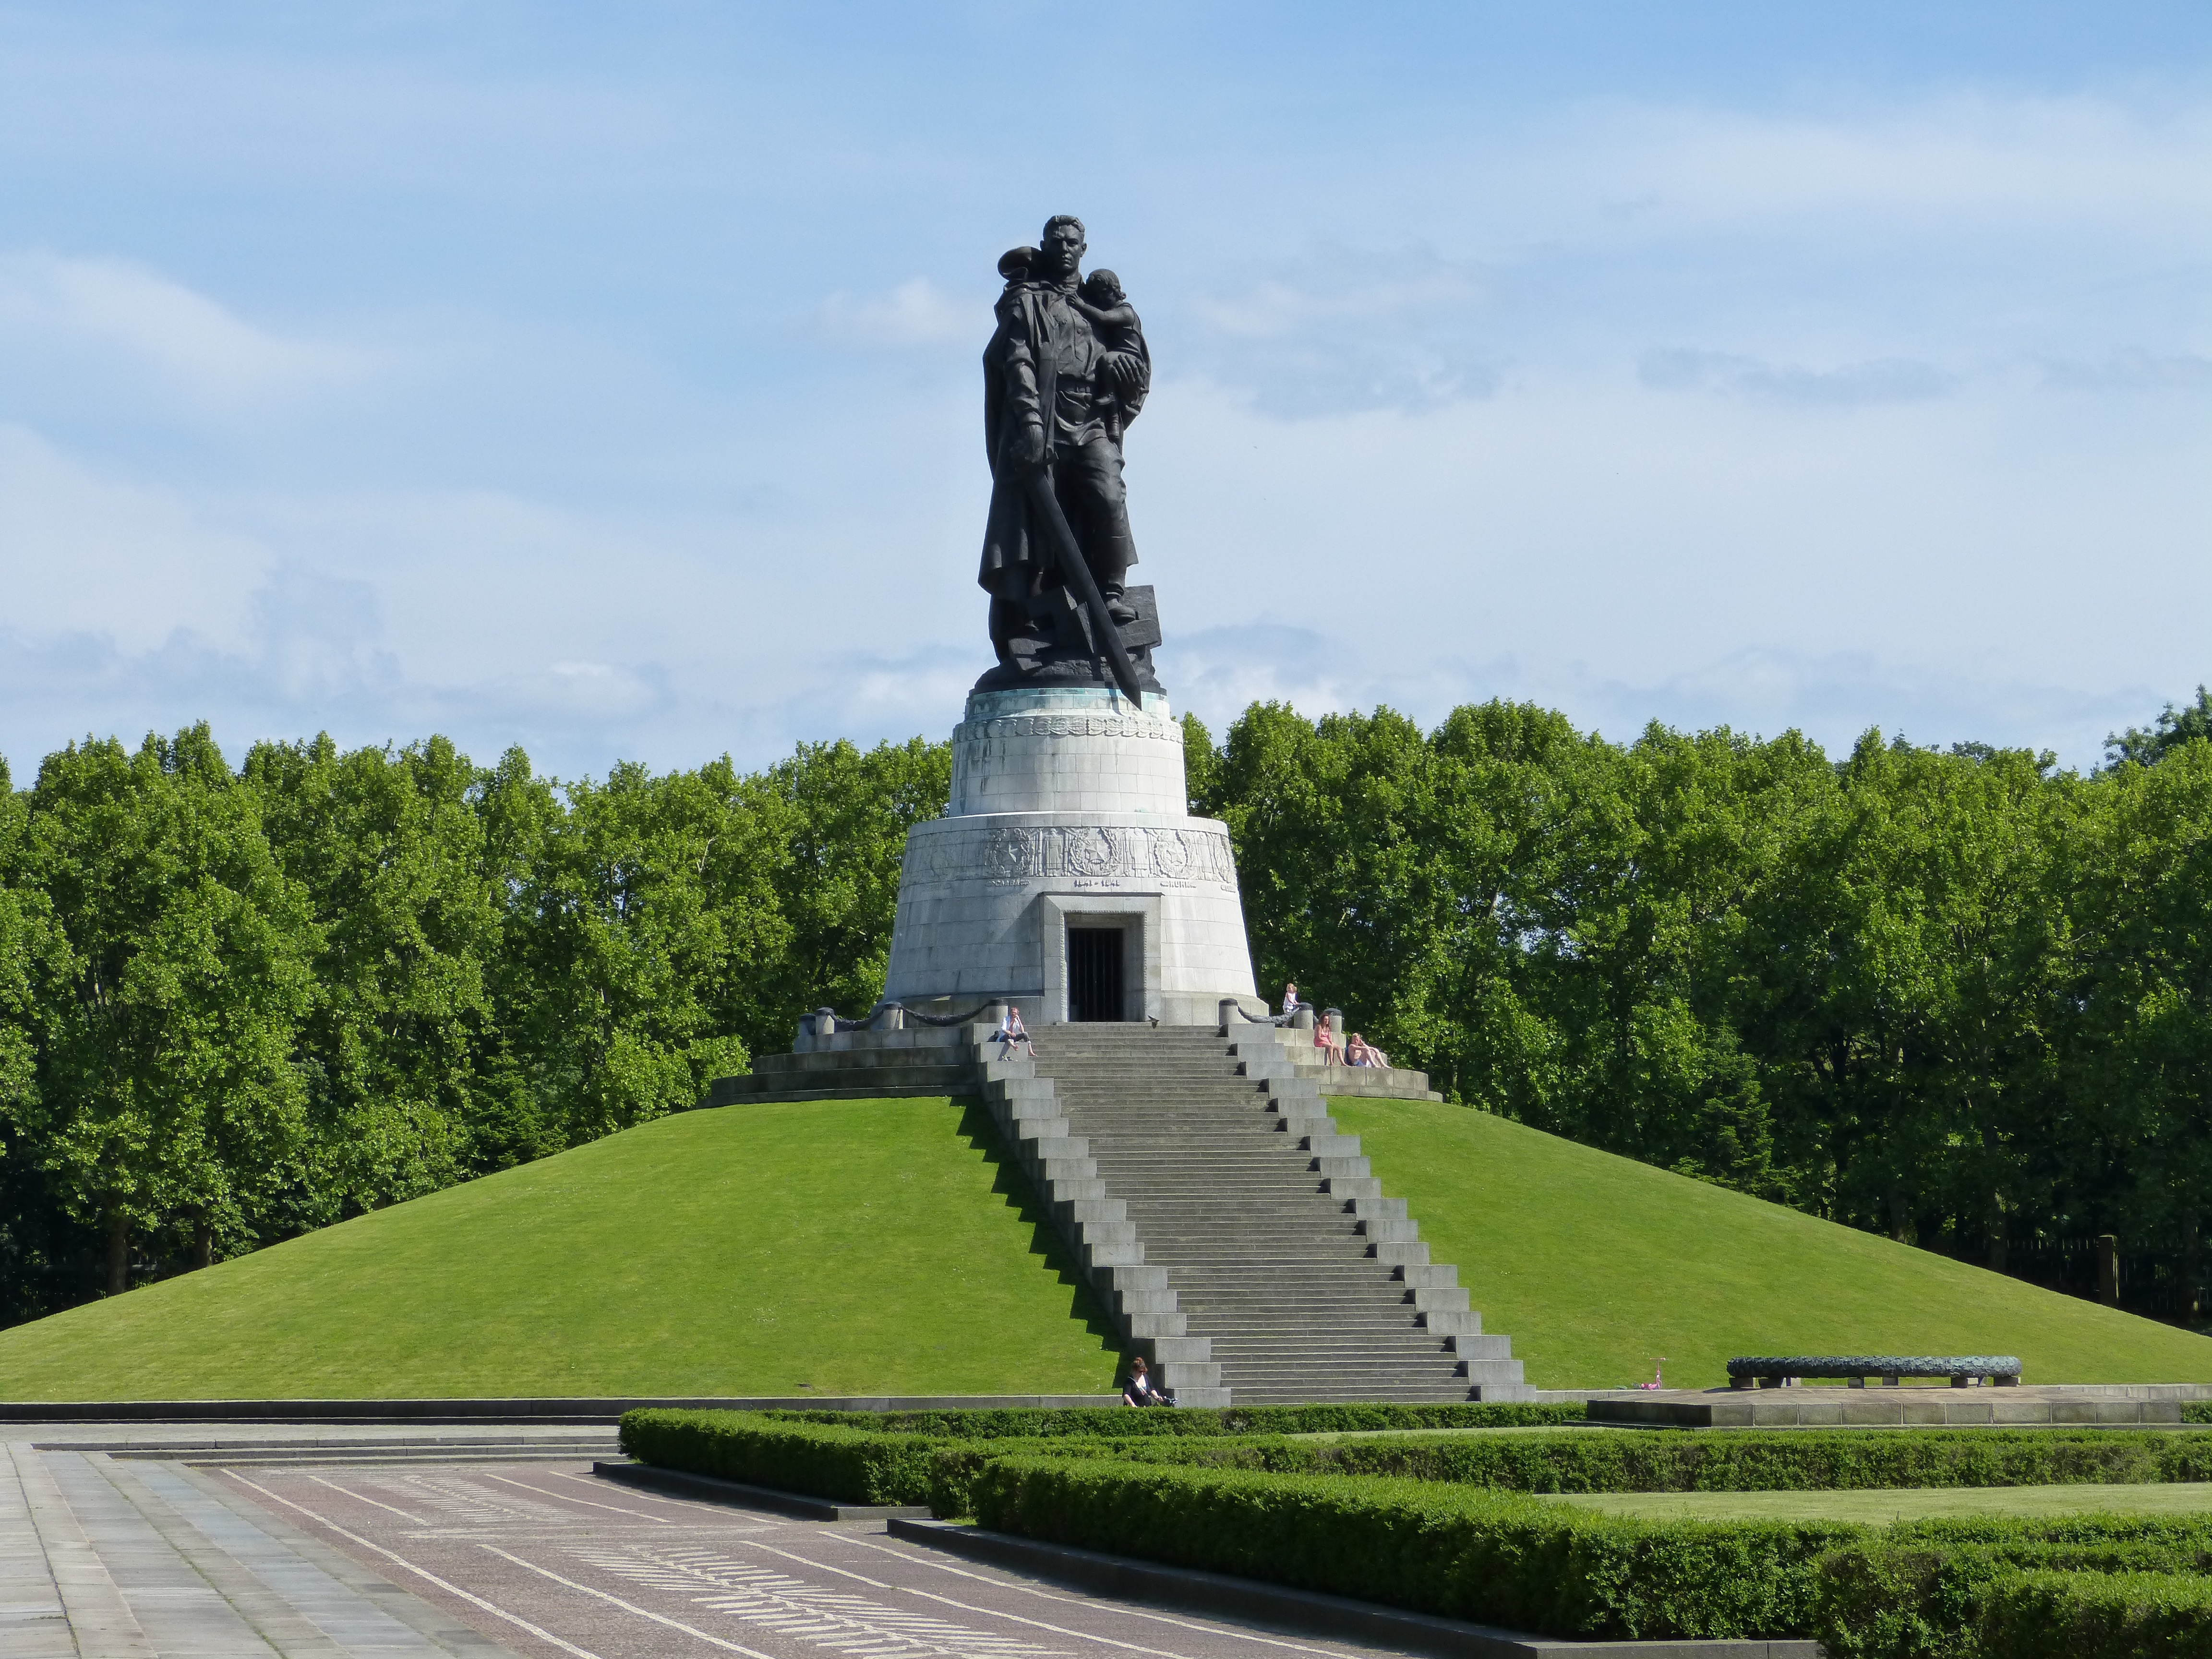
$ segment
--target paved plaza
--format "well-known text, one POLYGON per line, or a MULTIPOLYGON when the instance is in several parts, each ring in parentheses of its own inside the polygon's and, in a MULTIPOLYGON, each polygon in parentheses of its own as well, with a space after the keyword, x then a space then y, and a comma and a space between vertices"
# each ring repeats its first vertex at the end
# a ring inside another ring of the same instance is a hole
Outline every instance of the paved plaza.
MULTIPOLYGON (((888 1537, 880 1521, 828 1524, 665 1496, 594 1479, 575 1430, 451 1435, 451 1451, 410 1443, 424 1432, 392 1433, 389 1451, 351 1444, 318 1450, 330 1430, 231 1451, 206 1426, 14 1428, 0 1463, 0 1650, 15 1659, 570 1655, 571 1659, 1293 1659, 1377 1650, 1161 1608, 1140 1607, 949 1557, 888 1537)), ((252 1431, 257 1443, 288 1438, 264 1427, 252 1431)))

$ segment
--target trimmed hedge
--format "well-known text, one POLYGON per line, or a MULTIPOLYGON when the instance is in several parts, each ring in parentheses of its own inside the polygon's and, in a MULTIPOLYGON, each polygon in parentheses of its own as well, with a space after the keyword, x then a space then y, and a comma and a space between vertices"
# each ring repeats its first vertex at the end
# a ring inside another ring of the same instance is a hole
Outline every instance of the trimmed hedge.
MULTIPOLYGON (((2027 1570, 2075 1574, 2198 1574, 2212 1565, 2212 1524, 2154 1527, 2149 1535, 2122 1517, 2106 1517, 2098 1535, 2065 1539, 2025 1535, 1997 1541, 1984 1534, 1967 1540, 1947 1539, 1937 1523, 1893 1529, 1888 1534, 1836 1550, 1820 1562, 1818 1635, 1831 1659, 1956 1659, 1983 1653, 2006 1655, 2009 1648, 1984 1649, 1978 1632, 1992 1593, 2027 1570)), ((2048 1532, 2033 1523, 2014 1523, 2021 1533, 2048 1532)))
POLYGON ((696 1410, 645 1409, 629 1412, 620 1420, 621 1450, 641 1462, 849 1503, 877 1504, 912 1504, 928 1501, 930 1455, 941 1443, 915 1436, 895 1436, 809 1425, 765 1423, 762 1413, 696 1410))
MULTIPOLYGON (((928 1505, 941 1518, 971 1514, 974 1477, 994 1459, 1013 1452, 1066 1450, 1066 1441, 1041 1438, 966 1441, 866 1431, 836 1424, 763 1420, 767 1413, 647 1409, 625 1413, 619 1430, 622 1450, 641 1462, 846 1503, 895 1505, 928 1505)), ((1086 1437, 1076 1455, 1104 1457, 1139 1455, 1152 1449, 1170 1449, 1158 1441, 1121 1442, 1086 1437)))
MULTIPOLYGON (((1507 1480, 1549 1479, 1546 1491, 1705 1490, 1913 1484, 1893 1477, 1925 1464, 1864 1460, 1855 1449, 1907 1439, 1905 1435, 1556 1436, 1329 1443, 1158 1435, 953 1438, 736 1413, 648 1410, 623 1417, 623 1449, 644 1462, 853 1503, 929 1505, 941 1517, 972 1515, 995 1529, 1563 1636, 1819 1636, 1832 1659, 2007 1659, 2021 1614, 1999 1595, 2024 1573, 2138 1577, 2212 1574, 2212 1516, 1950 1519, 1875 1528, 1836 1522, 1658 1521, 1597 1515, 1504 1490, 1507 1480), (1592 1446, 1620 1448, 1620 1462, 1589 1459, 1592 1446)), ((1979 1430, 1910 1438, 1995 1445, 1989 1464, 1936 1456, 1950 1484, 2000 1484, 2006 1474, 2087 1480, 2144 1478, 2132 1459, 2186 1444, 2176 1436, 1998 1436, 1979 1430)), ((2077 1588, 2079 1639, 2069 1659, 2201 1650, 2186 1596, 2077 1588)))
POLYGON ((2008 1659, 2142 1659, 2143 1656, 2212 1656, 2212 1579, 2147 1572, 2096 1573, 2039 1571, 2022 1573, 1992 1586, 1977 1630, 1983 1653, 2008 1659))
POLYGON ((781 1420, 858 1427, 878 1432, 920 1434, 966 1439, 1052 1437, 1103 1437, 1118 1439, 1147 1436, 1200 1437, 1384 1431, 1395 1430, 1559 1426, 1588 1420, 1582 1403, 1465 1403, 1425 1405, 1354 1404, 1133 1411, 1127 1407, 942 1410, 859 1413, 824 1410, 773 1410, 758 1414, 781 1420))
MULTIPOLYGON (((972 1478, 992 1457, 1014 1451, 1265 1472, 1383 1477, 1532 1492, 1811 1490, 2173 1481, 2212 1480, 2212 1435, 1991 1430, 1858 1432, 1557 1434, 1442 1438, 1409 1436, 1340 1442, 1140 1432, 1115 1438, 1089 1431, 1056 1437, 959 1437, 890 1431, 795 1413, 636 1411, 623 1418, 623 1448, 642 1461, 847 1502, 930 1505, 943 1516, 970 1514, 972 1478)), ((1124 1412, 1118 1420, 1132 1425, 1180 1413, 1124 1412)))
POLYGON ((2195 1425, 2212 1425, 2212 1401, 2184 1401, 2181 1409, 2182 1422, 2195 1425))
POLYGON ((1010 1455, 992 1459, 975 1477, 977 1520, 986 1528, 1036 1539, 1353 1596, 1418 1611, 1567 1638, 1783 1637, 1809 1632, 1815 1614, 1817 1559, 1864 1534, 1864 1528, 1838 1522, 1630 1521, 1501 1492, 1416 1481, 1273 1474, 1057 1456, 1010 1455))
POLYGON ((1589 1433, 1453 1439, 1387 1439, 1314 1446, 1310 1458, 1270 1450, 1257 1453, 1258 1466, 1444 1480, 1539 1492, 1822 1490, 2148 1483, 2212 1480, 2212 1433, 1970 1430, 1940 1431, 1589 1433))

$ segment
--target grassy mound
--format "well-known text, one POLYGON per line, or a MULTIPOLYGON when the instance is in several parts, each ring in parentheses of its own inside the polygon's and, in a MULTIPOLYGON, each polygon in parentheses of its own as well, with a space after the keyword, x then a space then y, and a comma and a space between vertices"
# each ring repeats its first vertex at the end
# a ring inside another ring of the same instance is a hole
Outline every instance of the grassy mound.
MULTIPOLYGON (((53 1399, 579 1395, 1105 1394, 1115 1375, 1111 1335, 998 1149, 986 1115, 939 1098, 757 1106, 684 1115, 0 1335, 0 1398, 53 1399)), ((1492 1329, 1510 1334, 1540 1387, 1616 1387, 1646 1379, 1658 1354, 1675 1385, 1717 1385, 1729 1354, 1762 1352, 2017 1352, 2031 1382, 2212 1381, 2212 1342, 1455 1107, 1346 1099, 1333 1108, 1393 1194, 1407 1195, 1439 1259, 1455 1262, 1492 1329)))
POLYGON ((0 1333, 0 1397, 21 1400, 575 1395, 714 1395, 1109 1393, 1116 1353, 1039 1215, 1018 1207, 1027 1190, 1001 1162, 985 1115, 939 1098, 752 1106, 678 1115, 185 1276, 0 1333))
POLYGON ((2212 1340, 2125 1315, 1538 1132, 1491 1115, 1428 1103, 1336 1099, 1330 1109, 1347 1133, 1359 1135, 1387 1193, 1407 1197, 1437 1260, 1455 1262, 1489 1329, 1510 1334, 1533 1382, 1546 1388, 1620 1387, 1650 1380, 1655 1358, 1667 1356, 1666 1379, 1672 1386, 1717 1387, 1731 1355, 1826 1353, 2019 1354, 2027 1382, 2212 1382, 2212 1340))

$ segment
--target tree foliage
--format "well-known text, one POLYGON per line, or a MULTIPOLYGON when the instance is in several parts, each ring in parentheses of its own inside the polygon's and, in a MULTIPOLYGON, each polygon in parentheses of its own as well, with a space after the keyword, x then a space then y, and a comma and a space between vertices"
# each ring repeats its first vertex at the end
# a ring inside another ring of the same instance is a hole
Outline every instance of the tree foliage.
MULTIPOLYGON (((1459 708, 1431 731, 1389 709, 1308 720, 1280 704, 1255 704, 1216 743, 1194 717, 1183 720, 1192 806, 1231 830, 1257 974, 1269 989, 1290 978, 1459 1101, 1675 1170, 1999 1266, 2032 1242, 2104 1231, 2173 1246, 2194 1285, 2212 1172, 2212 696, 2115 742, 2114 763, 2083 777, 2038 754, 1966 743, 1942 752, 1870 732, 1838 758, 1802 738, 1650 728, 1625 744, 1578 732, 1558 712, 1504 701, 1459 708)), ((945 744, 807 744, 765 771, 614 769, 569 785, 538 775, 519 749, 478 767, 443 739, 343 752, 329 738, 255 744, 235 772, 198 726, 137 748, 92 738, 49 756, 24 790, 0 768, 0 1319, 24 1318, 155 1272, 222 1257, 690 1106, 712 1079, 786 1045, 802 1012, 866 1009, 883 986, 906 831, 945 806, 951 760, 945 744)))
POLYGON ((343 752, 329 739, 256 744, 234 773, 204 725, 138 748, 93 738, 48 757, 31 789, 0 791, 0 1322, 38 1315, 155 1271, 218 1259, 696 1104, 713 1077, 744 1069, 754 1049, 786 1047, 799 1012, 823 1002, 866 1008, 880 992, 906 828, 942 810, 951 773, 945 745, 810 745, 762 775, 739 775, 727 760, 665 776, 625 763, 603 781, 564 785, 536 775, 519 749, 480 769, 443 740, 343 752))
POLYGON ((2128 763, 2152 765, 2184 744, 2212 738, 2212 690, 2200 684, 2191 703, 2179 708, 2169 702, 2150 727, 2131 727, 2124 732, 2107 735, 2107 763, 2115 766, 2128 763))
POLYGON ((1310 721, 1276 704, 1254 706, 1190 771, 1234 834, 1257 972, 1267 987, 1292 979, 1456 1098, 1592 1144, 1912 1242, 1940 1242, 2003 1268, 2015 1241, 2112 1231, 2126 1240, 2179 1241, 2193 1283, 2212 1149, 2212 748, 2176 716, 2154 765, 2130 762, 2089 778, 2056 770, 2051 757, 1966 744, 1943 753, 1869 733, 1838 761, 1793 732, 1769 741, 1652 727, 1626 745, 1583 736, 1550 711, 1497 702, 1457 710, 1431 732, 1387 710, 1310 721))

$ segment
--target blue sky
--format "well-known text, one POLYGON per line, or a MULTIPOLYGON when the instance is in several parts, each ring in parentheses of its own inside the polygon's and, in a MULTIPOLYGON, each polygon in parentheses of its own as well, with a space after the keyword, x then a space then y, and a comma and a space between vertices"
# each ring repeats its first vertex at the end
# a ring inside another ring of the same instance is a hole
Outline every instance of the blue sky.
POLYGON ((2212 18, 2206 6, 969 6, 0 4, 0 745, 19 781, 70 738, 212 721, 227 748, 325 729, 348 744, 447 732, 483 761, 515 742, 560 775, 777 757, 802 738, 943 736, 989 655, 973 574, 986 495, 978 369, 1000 251, 1073 210, 1146 318, 1159 381, 1127 453, 1139 575, 1159 587, 1170 694, 1216 726, 1270 696, 1310 712, 1388 703, 1425 720, 1491 695, 1537 699, 1619 738, 1653 720, 1849 742, 1863 729, 2054 748, 2071 764, 2212 675, 2212 18))

